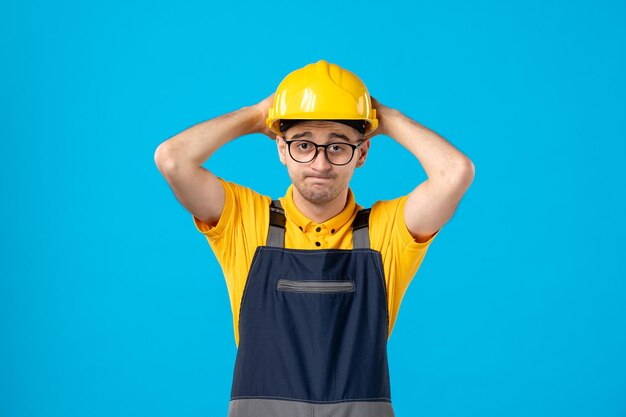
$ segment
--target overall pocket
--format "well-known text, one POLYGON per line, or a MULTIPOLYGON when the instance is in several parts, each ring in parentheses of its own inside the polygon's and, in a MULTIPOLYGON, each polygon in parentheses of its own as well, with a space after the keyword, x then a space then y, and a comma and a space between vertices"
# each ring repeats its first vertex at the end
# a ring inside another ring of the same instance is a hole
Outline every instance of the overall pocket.
POLYGON ((279 279, 277 283, 277 290, 282 291, 301 292, 324 293, 334 293, 355 292, 354 281, 322 280, 299 280, 279 279))

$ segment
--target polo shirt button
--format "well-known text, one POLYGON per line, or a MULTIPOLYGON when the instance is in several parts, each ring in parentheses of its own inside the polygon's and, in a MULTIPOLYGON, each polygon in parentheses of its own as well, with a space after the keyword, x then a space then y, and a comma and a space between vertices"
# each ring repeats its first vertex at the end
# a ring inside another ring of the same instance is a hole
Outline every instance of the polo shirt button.
POLYGON ((303 229, 302 226, 299 226, 299 228, 302 232, 303 229))
POLYGON ((316 230, 316 232, 320 232, 321 231, 321 227, 317 227, 316 230))
POLYGON ((335 229, 331 229, 331 233, 335 233, 335 229))
POLYGON ((321 247, 321 243, 319 242, 315 242, 315 245, 319 247, 320 245, 321 247))

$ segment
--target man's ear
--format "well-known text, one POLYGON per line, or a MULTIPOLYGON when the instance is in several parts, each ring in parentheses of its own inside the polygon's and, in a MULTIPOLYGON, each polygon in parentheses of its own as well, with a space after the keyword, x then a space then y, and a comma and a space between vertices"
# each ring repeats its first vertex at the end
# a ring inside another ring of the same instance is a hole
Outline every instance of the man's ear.
POLYGON ((358 168, 362 166, 365 162, 369 150, 370 144, 370 140, 371 139, 367 138, 363 141, 363 143, 358 150, 358 159, 356 167, 358 168))
POLYGON ((280 160, 282 164, 286 166, 286 162, 285 157, 286 153, 286 144, 283 139, 281 135, 277 135, 276 138, 277 149, 279 157, 280 160))

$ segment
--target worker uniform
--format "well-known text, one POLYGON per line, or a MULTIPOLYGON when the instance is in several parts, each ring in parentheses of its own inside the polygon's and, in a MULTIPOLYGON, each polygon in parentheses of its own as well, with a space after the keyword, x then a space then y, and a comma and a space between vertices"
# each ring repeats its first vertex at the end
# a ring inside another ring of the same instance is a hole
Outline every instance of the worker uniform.
POLYGON ((425 242, 416 242, 405 227, 402 214, 406 196, 386 203, 379 202, 367 210, 357 205, 350 190, 346 208, 331 220, 319 225, 307 219, 294 207, 292 185, 283 199, 273 201, 247 188, 221 180, 224 184, 226 199, 222 216, 216 225, 208 225, 194 217, 196 228, 205 234, 226 274, 233 259, 224 256, 226 247, 238 241, 238 236, 244 236, 240 259, 253 248, 246 244, 254 234, 244 218, 246 210, 258 210, 252 220, 267 226, 255 228, 265 232, 264 242, 257 241, 245 278, 232 276, 229 288, 232 303, 238 281, 243 283, 235 330, 238 350, 232 384, 229 417, 329 417, 334 416, 393 417, 386 346, 392 328, 389 307, 399 305, 399 300, 390 303, 388 278, 384 270, 393 271, 393 279, 412 271, 404 266, 419 264, 438 231, 425 242), (312 234, 314 247, 289 247, 290 228, 293 234, 312 234), (385 244, 397 247, 385 252, 388 256, 386 269, 381 251, 375 248, 385 244), (370 236, 380 237, 383 229, 389 232, 385 239, 374 241, 370 236), (325 240, 320 233, 323 227, 329 230, 325 240), (384 217, 390 207, 396 215, 384 217), (382 223, 375 229, 375 217, 382 223), (267 215, 260 213, 264 205, 267 215))

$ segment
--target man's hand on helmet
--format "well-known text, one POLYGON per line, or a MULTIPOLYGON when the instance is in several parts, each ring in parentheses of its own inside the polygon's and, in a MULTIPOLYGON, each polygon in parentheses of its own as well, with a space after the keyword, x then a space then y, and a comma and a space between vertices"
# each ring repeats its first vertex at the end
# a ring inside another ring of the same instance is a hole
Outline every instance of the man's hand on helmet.
POLYGON ((258 115, 257 126, 255 130, 256 133, 261 133, 267 136, 272 140, 276 140, 277 135, 268 128, 266 124, 266 119, 268 115, 268 109, 272 107, 275 94, 276 93, 272 93, 271 95, 263 100, 252 106, 256 111, 258 115))
POLYGON ((383 105, 377 100, 372 96, 370 96, 372 102, 372 106, 376 111, 376 117, 378 120, 378 127, 373 133, 369 135, 365 135, 366 140, 367 139, 371 138, 380 134, 386 135, 385 116, 388 112, 394 110, 383 105))

